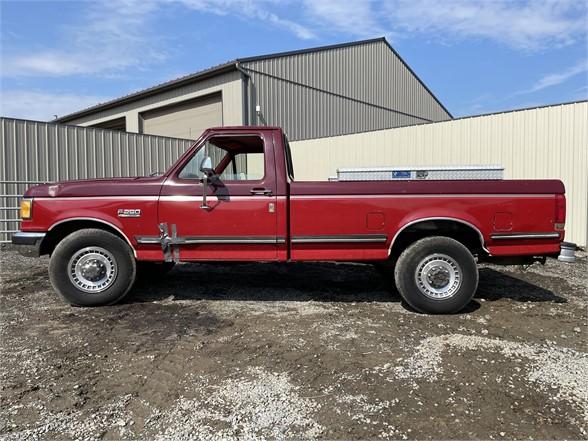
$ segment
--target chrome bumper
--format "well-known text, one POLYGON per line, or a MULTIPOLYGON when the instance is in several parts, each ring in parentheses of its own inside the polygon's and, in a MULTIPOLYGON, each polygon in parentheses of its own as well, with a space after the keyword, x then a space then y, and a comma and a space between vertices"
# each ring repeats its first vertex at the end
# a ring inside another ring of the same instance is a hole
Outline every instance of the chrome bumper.
POLYGON ((575 254, 576 244, 568 242, 561 242, 560 247, 560 253, 557 260, 567 263, 574 263, 576 259, 575 254))
POLYGON ((17 250, 23 255, 28 256, 38 257, 40 254, 40 247, 41 243, 45 237, 47 233, 27 232, 18 232, 13 234, 11 240, 12 244, 17 246, 17 250))

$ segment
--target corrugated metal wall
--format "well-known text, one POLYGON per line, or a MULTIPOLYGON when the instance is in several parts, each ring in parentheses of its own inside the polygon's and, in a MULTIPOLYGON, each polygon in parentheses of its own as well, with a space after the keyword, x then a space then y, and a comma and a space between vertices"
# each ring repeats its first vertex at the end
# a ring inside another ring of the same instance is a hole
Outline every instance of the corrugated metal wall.
POLYGON ((243 62, 242 67, 251 75, 251 115, 255 116, 255 104, 260 105, 262 118, 251 122, 282 126, 291 140, 325 137, 450 119, 450 115, 383 40, 362 44, 243 62))
MULTIPOLYGON (((0 117, 0 230, 16 230, 19 225, 15 222, 5 222, 9 219, 16 219, 18 215, 16 208, 18 198, 29 186, 36 182, 103 177, 139 176, 165 170, 194 142, 188 140, 73 126, 60 125, 0 117)), ((8 241, 8 234, 0 234, 0 241, 8 241)))
POLYGON ((513 179, 557 178, 563 181, 566 186, 568 204, 567 239, 586 246, 588 233, 588 102, 582 102, 474 117, 444 122, 319 139, 291 142, 296 180, 325 180, 336 174, 337 168, 344 167, 393 166, 400 165, 437 165, 500 164, 505 167, 505 177, 513 179))

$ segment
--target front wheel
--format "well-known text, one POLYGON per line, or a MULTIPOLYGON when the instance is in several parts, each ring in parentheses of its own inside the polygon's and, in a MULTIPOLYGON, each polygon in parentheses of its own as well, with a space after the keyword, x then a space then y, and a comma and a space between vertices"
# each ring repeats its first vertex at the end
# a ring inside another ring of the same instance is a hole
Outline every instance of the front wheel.
POLYGON ((421 239, 409 246, 400 256, 395 268, 395 279, 396 285, 403 299, 412 307, 421 312, 436 314, 444 314, 457 312, 464 308, 471 300, 477 288, 478 282, 478 269, 474 258, 470 251, 461 243, 453 239, 439 236, 421 239))
POLYGON ((80 306, 96 306, 116 303, 124 297, 133 285, 136 275, 136 263, 131 249, 126 242, 119 237, 109 232, 98 229, 83 229, 70 234, 59 243, 52 254, 49 267, 50 280, 55 290, 70 304, 80 306))

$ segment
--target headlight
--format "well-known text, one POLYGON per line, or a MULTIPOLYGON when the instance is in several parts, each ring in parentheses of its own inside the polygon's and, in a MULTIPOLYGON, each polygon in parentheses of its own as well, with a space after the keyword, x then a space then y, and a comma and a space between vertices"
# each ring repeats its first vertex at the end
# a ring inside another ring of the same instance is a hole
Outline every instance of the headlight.
POLYGON ((24 220, 27 220, 32 218, 32 211, 33 199, 22 199, 20 205, 20 218, 24 220))

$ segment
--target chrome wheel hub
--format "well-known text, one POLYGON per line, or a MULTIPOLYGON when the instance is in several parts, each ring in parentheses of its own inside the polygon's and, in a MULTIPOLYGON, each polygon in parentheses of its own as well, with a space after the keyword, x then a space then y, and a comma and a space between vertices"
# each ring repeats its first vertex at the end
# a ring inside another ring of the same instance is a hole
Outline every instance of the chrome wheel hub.
POLYGON ((442 254, 434 254, 426 257, 418 264, 415 274, 415 280, 420 291, 426 296, 433 299, 445 299, 453 296, 457 291, 461 285, 462 279, 462 274, 461 269, 457 263, 452 257, 442 254))
POLYGON ((115 280, 117 275, 117 264, 112 254, 108 251, 100 247, 87 247, 76 252, 69 261, 68 268, 68 274, 71 282, 79 289, 85 292, 92 293, 98 293, 103 291, 110 287, 115 280))

